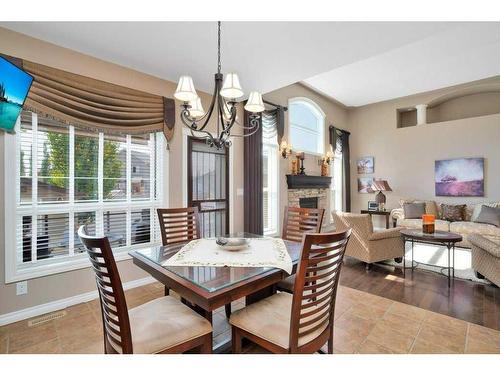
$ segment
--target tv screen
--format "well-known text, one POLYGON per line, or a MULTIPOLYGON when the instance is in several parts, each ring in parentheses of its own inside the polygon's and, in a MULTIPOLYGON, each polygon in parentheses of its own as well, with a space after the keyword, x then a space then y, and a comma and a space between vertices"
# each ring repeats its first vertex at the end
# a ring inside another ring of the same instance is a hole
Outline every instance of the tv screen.
POLYGON ((0 56, 0 129, 3 129, 9 132, 13 131, 18 117, 21 111, 30 88, 33 81, 33 77, 4 58, 0 56))

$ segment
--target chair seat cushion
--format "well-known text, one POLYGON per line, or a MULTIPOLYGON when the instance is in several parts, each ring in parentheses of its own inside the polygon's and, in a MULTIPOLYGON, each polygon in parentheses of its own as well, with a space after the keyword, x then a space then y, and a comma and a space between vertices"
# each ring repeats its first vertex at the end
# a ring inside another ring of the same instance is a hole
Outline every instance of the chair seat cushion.
POLYGON ((295 275, 292 275, 280 281, 277 285, 280 290, 284 290, 293 293, 294 289, 295 279, 295 275))
MULTIPOLYGON (((277 293, 231 314, 230 321, 231 324, 241 329, 266 340, 285 349, 289 349, 289 340, 291 317, 291 311, 293 295, 288 293, 277 293)), ((299 338, 298 345, 301 346, 309 342, 320 335, 327 326, 321 326, 321 327, 299 338)))
POLYGON ((173 297, 169 296, 165 296, 151 301, 129 310, 129 318, 131 327, 132 341, 133 349, 134 353, 157 353, 172 347, 212 332, 211 324, 207 320, 173 297))
POLYGON ((454 222, 450 224, 450 231, 464 235, 475 234, 480 234, 484 236, 493 237, 500 237, 500 228, 490 224, 471 222, 454 222))

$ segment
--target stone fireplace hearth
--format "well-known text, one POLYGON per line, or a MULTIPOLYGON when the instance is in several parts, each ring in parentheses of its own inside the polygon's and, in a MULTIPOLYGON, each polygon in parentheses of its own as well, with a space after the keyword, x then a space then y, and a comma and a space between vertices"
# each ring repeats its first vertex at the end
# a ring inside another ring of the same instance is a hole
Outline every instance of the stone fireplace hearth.
POLYGON ((300 198, 317 198, 317 208, 321 208, 326 209, 327 207, 327 197, 328 189, 320 188, 322 189, 314 188, 309 188, 305 189, 288 189, 288 207, 300 207, 300 198))
POLYGON ((320 208, 327 209, 327 202, 331 177, 327 176, 290 175, 287 175, 288 195, 288 207, 301 207, 301 198, 302 200, 302 207, 312 208, 313 200, 310 198, 316 198, 316 208, 320 208))

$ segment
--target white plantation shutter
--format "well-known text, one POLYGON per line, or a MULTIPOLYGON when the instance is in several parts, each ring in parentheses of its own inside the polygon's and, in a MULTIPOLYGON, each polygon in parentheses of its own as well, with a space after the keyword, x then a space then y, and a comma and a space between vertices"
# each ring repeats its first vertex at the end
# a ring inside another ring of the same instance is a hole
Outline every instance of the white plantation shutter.
MULTIPOLYGON (((278 228, 278 154, 277 131, 263 131, 262 159, 263 165, 263 227, 265 235, 273 235, 277 234, 278 228)), ((263 125, 267 122, 263 120, 263 125)), ((276 127, 271 128, 276 129, 276 127)))
POLYGON ((90 235, 108 235, 113 250, 125 251, 130 248, 158 244, 161 237, 155 209, 162 206, 163 178, 162 169, 163 135, 159 134, 113 136, 101 133, 86 132, 69 126, 64 127, 52 120, 24 111, 20 117, 14 138, 15 146, 10 148, 15 150, 15 168, 10 168, 15 175, 15 218, 12 257, 9 253, 8 278, 14 280, 41 276, 87 265, 83 247, 76 233, 80 225, 86 225, 90 235))

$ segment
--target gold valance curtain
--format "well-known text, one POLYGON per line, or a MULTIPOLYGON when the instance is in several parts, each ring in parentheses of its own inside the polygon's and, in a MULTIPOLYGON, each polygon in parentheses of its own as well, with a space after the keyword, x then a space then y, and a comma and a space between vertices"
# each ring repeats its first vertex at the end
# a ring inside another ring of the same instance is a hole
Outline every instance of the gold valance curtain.
POLYGON ((136 134, 163 131, 167 140, 172 139, 175 121, 175 105, 174 100, 75 74, 27 61, 22 61, 22 68, 34 77, 34 81, 25 103, 25 108, 45 115, 78 127, 99 130, 109 133, 121 133, 136 134))

